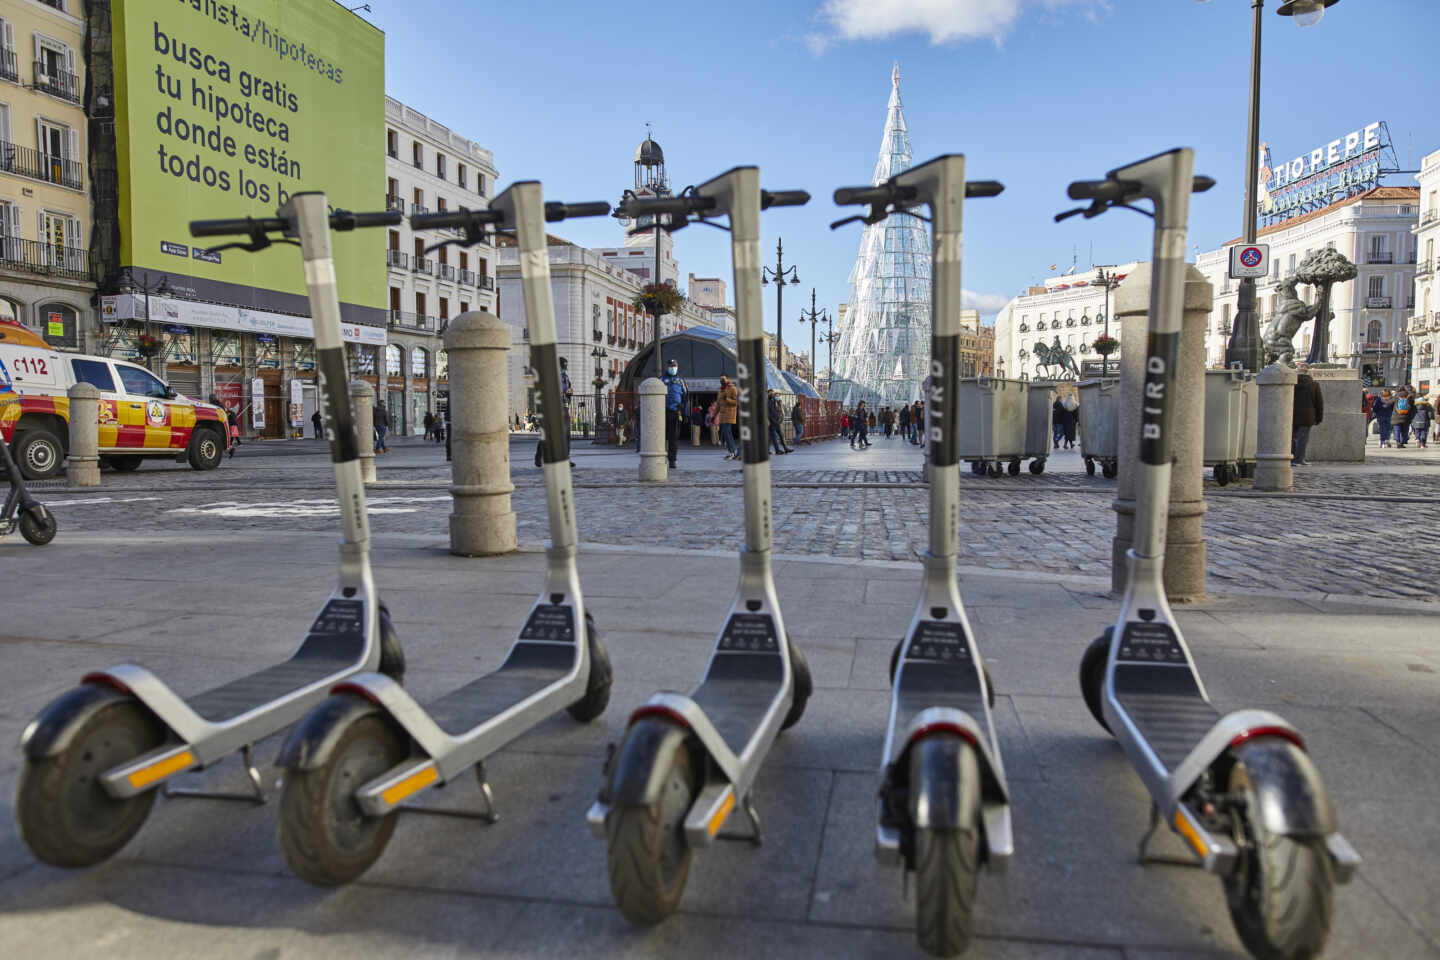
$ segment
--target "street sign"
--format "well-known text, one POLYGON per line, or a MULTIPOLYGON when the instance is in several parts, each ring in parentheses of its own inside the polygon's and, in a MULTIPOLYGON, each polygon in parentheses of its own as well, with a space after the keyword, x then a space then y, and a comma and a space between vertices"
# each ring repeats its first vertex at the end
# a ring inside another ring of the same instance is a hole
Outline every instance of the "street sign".
POLYGON ((1229 277, 1233 279, 1264 277, 1269 271, 1270 257, 1268 244, 1256 243, 1254 244, 1241 244, 1230 248, 1229 277))

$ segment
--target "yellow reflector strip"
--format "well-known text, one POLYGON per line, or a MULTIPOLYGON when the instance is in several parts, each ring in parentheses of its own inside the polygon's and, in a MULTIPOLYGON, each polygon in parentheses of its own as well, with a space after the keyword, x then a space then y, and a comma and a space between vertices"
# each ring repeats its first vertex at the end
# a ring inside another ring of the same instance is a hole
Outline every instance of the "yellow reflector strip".
POLYGON ((733 789, 726 794, 717 813, 711 819, 708 824, 708 832, 712 837, 716 834, 732 810, 735 804, 733 789))
POLYGON ((193 765, 195 761, 194 754, 187 750, 171 757, 157 762, 130 774, 127 778, 131 786, 138 789, 146 786, 193 765))
POLYGON ((427 766, 384 791, 382 797, 386 804, 392 806, 432 783, 438 779, 438 773, 434 766, 427 766))
POLYGON ((1206 856, 1208 848, 1183 814, 1178 809, 1173 818, 1173 822, 1182 836, 1202 858, 1206 856))

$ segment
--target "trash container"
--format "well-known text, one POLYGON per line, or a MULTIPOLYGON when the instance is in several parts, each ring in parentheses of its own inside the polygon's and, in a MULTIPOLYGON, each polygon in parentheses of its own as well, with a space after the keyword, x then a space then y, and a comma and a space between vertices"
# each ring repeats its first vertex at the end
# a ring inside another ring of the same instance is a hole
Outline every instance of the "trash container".
POLYGON ((1105 479, 1114 479, 1118 472, 1118 447, 1120 396, 1120 382, 1117 377, 1087 379, 1078 384, 1080 421, 1079 426, 1081 450, 1087 473, 1093 476, 1098 462, 1105 479))
POLYGON ((958 454, 960 459, 969 462, 974 473, 998 476, 1008 463, 1010 475, 1016 475, 1026 447, 1030 386, 1028 382, 987 377, 961 378, 958 399, 958 454))
POLYGON ((1253 376, 1238 366, 1224 369, 1207 369, 1205 373, 1205 410, 1203 464, 1212 468, 1214 479, 1222 486, 1253 471, 1256 437, 1255 408, 1258 401, 1258 389, 1253 376))
MULTIPOLYGON (((1043 472, 1046 460, 1052 451, 1053 439, 1053 407, 1057 392, 1053 382, 1048 380, 1036 380, 1030 382, 1027 394, 1027 415, 1024 448, 1021 456, 1030 459, 1029 468, 1031 473, 1037 475, 1043 472)), ((1018 466, 1012 472, 1018 472, 1018 466)))

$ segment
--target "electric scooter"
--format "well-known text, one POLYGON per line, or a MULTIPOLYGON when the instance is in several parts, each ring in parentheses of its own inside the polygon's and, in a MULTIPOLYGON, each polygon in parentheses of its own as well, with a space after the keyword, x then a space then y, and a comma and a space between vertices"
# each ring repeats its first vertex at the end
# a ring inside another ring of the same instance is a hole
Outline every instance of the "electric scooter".
POLYGON ((167 790, 167 794, 263 802, 267 799, 252 754, 252 744, 289 726, 323 698, 337 681, 363 670, 381 669, 399 680, 404 670, 404 656, 375 589, 370 563, 368 518, 348 391, 329 231, 393 225, 401 220, 399 213, 328 213, 324 193, 295 193, 275 218, 196 221, 189 226, 197 238, 246 233, 250 242, 219 246, 257 252, 273 243, 267 234, 282 232, 301 247, 315 330, 316 353, 342 523, 338 583, 313 622, 303 642, 289 660, 193 696, 183 698, 146 668, 128 663, 85 675, 80 685, 52 702, 27 726, 22 738, 24 761, 15 805, 20 834, 37 858, 56 866, 79 867, 97 864, 120 850, 138 832, 154 803, 157 790, 185 772, 209 767, 239 749, 251 788, 244 794, 167 790))
POLYGON ((1348 882, 1360 858, 1337 829, 1337 818, 1321 778, 1295 727, 1270 711, 1243 709, 1221 716, 1211 703, 1167 601, 1162 580, 1171 471, 1170 429, 1185 280, 1185 239, 1190 193, 1210 189, 1214 180, 1193 175, 1193 150, 1178 148, 1110 171, 1104 180, 1071 183, 1069 197, 1090 204, 1056 216, 1097 216, 1116 206, 1146 212, 1132 204, 1146 198, 1154 203, 1154 249, 1137 478, 1134 545, 1128 552, 1127 583, 1115 624, 1087 647, 1080 666, 1080 687, 1091 714, 1118 739, 1152 798, 1150 826, 1140 844, 1140 863, 1171 862, 1200 866, 1221 878, 1233 923, 1243 944, 1256 958, 1294 960, 1318 956, 1330 930, 1334 882, 1348 882), (1193 860, 1152 855, 1147 851, 1162 819, 1193 852, 1193 860))
POLYGON ((501 667, 423 706, 389 677, 369 672, 342 683, 291 732, 278 762, 286 771, 280 806, 279 841, 292 871, 314 886, 335 886, 355 880, 383 854, 402 809, 493 821, 498 820, 483 761, 563 708, 581 723, 595 719, 608 704, 612 675, 608 656, 582 596, 576 563, 577 535, 569 460, 569 430, 562 397, 545 223, 609 213, 608 203, 543 203, 541 183, 522 180, 496 196, 488 209, 411 216, 414 229, 462 229, 465 238, 445 241, 472 246, 484 239, 486 225, 515 233, 520 255, 522 288, 531 340, 531 366, 538 371, 544 428, 541 444, 550 534, 545 585, 501 667), (405 805, 427 788, 444 786, 474 768, 485 807, 479 813, 447 811, 405 805))
POLYGON ((917 876, 917 937, 922 948, 936 956, 952 956, 968 948, 974 932, 973 908, 981 862, 1001 871, 1014 851, 1008 788, 993 721, 994 690, 963 606, 957 583, 960 347, 962 216, 964 198, 997 196, 1004 187, 995 181, 966 182, 964 155, 943 155, 873 186, 836 189, 836 204, 867 204, 868 212, 832 223, 832 229, 851 222, 877 223, 894 214, 917 216, 916 207, 929 207, 933 234, 932 359, 926 401, 925 428, 930 449, 930 531, 918 605, 891 659, 892 700, 882 759, 882 785, 879 793, 876 855, 881 864, 902 867, 907 884, 912 872, 917 876))
POLYGON ((10 491, 0 512, 0 538, 12 534, 17 526, 25 540, 34 545, 43 546, 52 541, 59 527, 53 513, 31 495, 7 445, 0 440, 0 454, 3 458, 3 466, 10 483, 10 491))
POLYGON ((631 715, 623 743, 608 758, 600 796, 586 816, 594 836, 606 841, 610 887, 618 908, 632 924, 655 924, 675 910, 683 894, 695 846, 710 846, 737 805, 746 812, 751 843, 762 841, 752 794, 754 780, 779 731, 799 721, 813 686, 808 666, 784 627, 772 576, 770 481, 761 293, 760 212, 767 207, 805 204, 810 196, 803 191, 767 192, 760 188, 758 167, 737 167, 676 197, 630 200, 624 212, 629 218, 671 216, 671 232, 696 221, 727 229, 707 217, 729 215, 738 317, 738 410, 745 512, 745 548, 741 551, 739 585, 702 682, 689 695, 659 691, 631 715))

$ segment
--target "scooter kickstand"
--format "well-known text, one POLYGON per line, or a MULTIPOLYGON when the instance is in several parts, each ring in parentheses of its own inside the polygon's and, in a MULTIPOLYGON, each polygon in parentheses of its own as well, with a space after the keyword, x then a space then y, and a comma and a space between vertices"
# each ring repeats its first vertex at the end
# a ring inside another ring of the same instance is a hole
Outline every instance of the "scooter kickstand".
POLYGON ((754 805, 753 792, 745 795, 743 806, 752 828, 751 844, 758 847, 762 845, 763 840, 758 813, 754 805))
POLYGON ((485 804, 485 810, 477 817, 485 822, 491 824, 498 822, 500 816, 496 812, 492 790, 486 778, 483 762, 476 765, 476 773, 479 789, 485 804))
POLYGON ((242 760, 250 789, 249 792, 243 793, 224 791, 212 791, 175 787, 168 783, 162 788, 164 798, 187 798, 245 802, 261 805, 268 803, 268 797, 264 789, 261 776, 254 762, 252 746, 248 744, 241 748, 242 760))
POLYGON ((1159 864, 1203 868, 1204 862, 1195 857, 1181 857, 1169 854, 1152 854, 1148 852, 1149 845, 1157 833, 1162 822, 1158 806, 1152 803, 1150 809, 1150 825, 1140 843, 1138 861, 1140 865, 1159 864))

